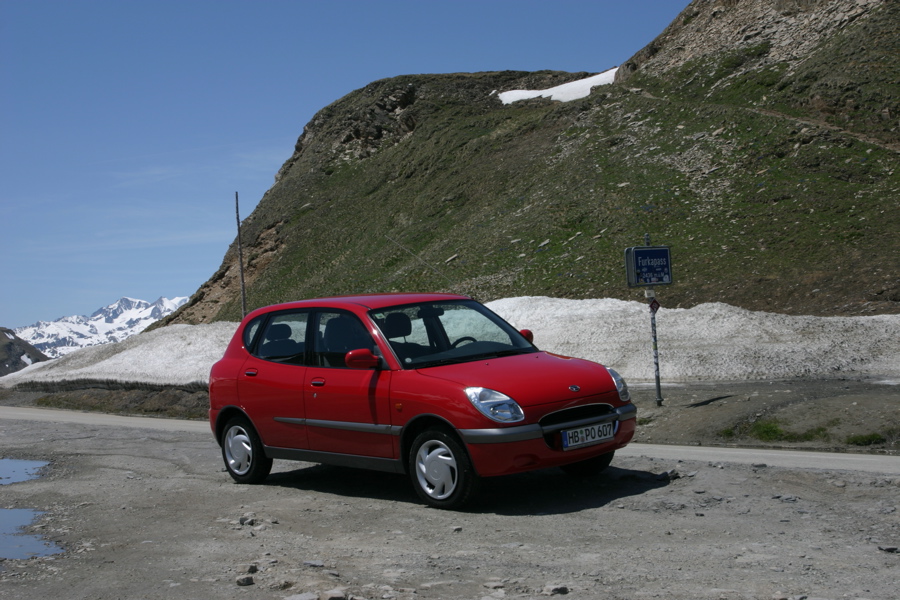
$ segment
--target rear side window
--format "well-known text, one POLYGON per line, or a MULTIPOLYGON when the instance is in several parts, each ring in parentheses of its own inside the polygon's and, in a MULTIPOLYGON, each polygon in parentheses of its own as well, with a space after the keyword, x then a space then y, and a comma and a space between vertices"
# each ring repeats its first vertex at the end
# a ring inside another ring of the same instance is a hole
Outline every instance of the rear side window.
POLYGON ((290 312, 273 314, 266 325, 256 346, 255 356, 267 360, 300 365, 305 364, 305 343, 309 313, 305 312, 290 312))
POLYGON ((243 346, 248 349, 252 348, 255 339, 261 326, 265 319, 265 314, 254 319, 245 327, 243 335, 243 346))

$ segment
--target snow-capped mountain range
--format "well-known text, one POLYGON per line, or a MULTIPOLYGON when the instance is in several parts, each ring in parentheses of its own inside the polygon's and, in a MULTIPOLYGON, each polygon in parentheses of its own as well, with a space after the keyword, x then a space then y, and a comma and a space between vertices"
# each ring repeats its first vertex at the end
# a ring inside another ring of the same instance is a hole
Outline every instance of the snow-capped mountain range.
POLYGON ((41 321, 32 325, 17 328, 13 330, 18 337, 26 341, 47 356, 53 358, 58 358, 80 348, 121 341, 144 330, 149 325, 174 311, 188 301, 188 297, 160 298, 152 303, 142 300, 124 297, 113 303, 99 309, 89 316, 66 316, 51 322, 41 321))

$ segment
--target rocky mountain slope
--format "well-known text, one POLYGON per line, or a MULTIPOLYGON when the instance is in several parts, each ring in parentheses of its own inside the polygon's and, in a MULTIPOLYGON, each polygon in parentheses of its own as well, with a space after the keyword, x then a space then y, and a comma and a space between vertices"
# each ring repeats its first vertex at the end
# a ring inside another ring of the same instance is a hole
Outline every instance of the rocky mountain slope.
POLYGON ((152 303, 142 300, 124 297, 113 303, 99 309, 89 316, 66 316, 51 322, 43 321, 13 330, 15 334, 51 358, 57 358, 80 348, 121 341, 144 330, 147 326, 168 315, 187 302, 186 296, 173 299, 161 298, 152 303))
MULTIPOLYGON (((787 314, 848 315, 900 312, 900 213, 896 194, 900 188, 900 72, 897 31, 900 5, 884 0, 694 0, 658 38, 619 68, 614 84, 595 88, 587 98, 564 103, 538 98, 503 105, 497 93, 517 89, 543 89, 589 77, 589 73, 521 72, 404 76, 375 82, 322 109, 305 128, 274 184, 242 225, 249 308, 313 295, 402 290, 445 290, 471 294, 482 300, 521 295, 638 299, 642 292, 625 286, 623 248, 642 244, 644 234, 672 248, 674 285, 658 290, 663 307, 687 307, 710 301, 787 314)), ((196 323, 241 317, 237 249, 234 243, 219 269, 168 322, 196 323)))
POLYGON ((48 360, 48 357, 24 340, 18 337, 12 329, 0 327, 0 377, 20 370, 34 363, 48 360))

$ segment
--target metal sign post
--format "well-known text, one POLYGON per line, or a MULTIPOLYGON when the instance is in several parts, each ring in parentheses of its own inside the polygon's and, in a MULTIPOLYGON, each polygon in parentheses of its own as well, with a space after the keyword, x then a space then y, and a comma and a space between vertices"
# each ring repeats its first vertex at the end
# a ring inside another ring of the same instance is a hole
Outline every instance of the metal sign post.
POLYGON ((656 324, 656 313, 660 306, 659 302, 655 298, 655 290, 650 286, 645 292, 645 296, 650 300, 649 304, 651 319, 652 350, 653 356, 656 391, 656 402, 657 406, 662 406, 663 402, 661 391, 660 372, 659 365, 656 324))
POLYGON ((648 299, 651 319, 652 348, 656 388, 656 404, 661 407, 663 403, 661 389, 656 324, 656 313, 661 306, 656 299, 654 285, 668 285, 672 283, 671 264, 670 255, 668 246, 651 247, 649 234, 644 235, 644 247, 632 247, 625 250, 626 273, 629 287, 646 287, 644 296, 648 299))

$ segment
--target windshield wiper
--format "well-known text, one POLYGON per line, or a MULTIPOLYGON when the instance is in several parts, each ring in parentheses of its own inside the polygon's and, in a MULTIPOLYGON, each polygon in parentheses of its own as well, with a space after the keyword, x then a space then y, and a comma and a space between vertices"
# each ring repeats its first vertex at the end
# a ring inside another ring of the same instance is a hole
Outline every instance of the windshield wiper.
POLYGON ((459 364, 479 359, 477 355, 472 356, 451 357, 435 360, 426 361, 420 364, 412 364, 411 366, 415 368, 420 368, 453 364, 459 364))
POLYGON ((533 349, 519 348, 515 348, 508 350, 501 350, 472 355, 468 358, 475 360, 479 360, 497 358, 522 354, 533 353, 533 349))

